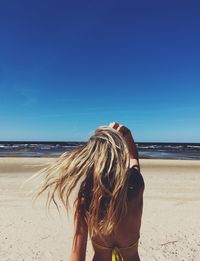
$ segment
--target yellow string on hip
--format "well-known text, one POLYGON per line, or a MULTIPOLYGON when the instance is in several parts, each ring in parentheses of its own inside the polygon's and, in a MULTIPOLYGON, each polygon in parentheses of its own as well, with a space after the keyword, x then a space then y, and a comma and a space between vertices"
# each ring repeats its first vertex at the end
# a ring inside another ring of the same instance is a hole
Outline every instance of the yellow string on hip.
POLYGON ((124 259, 120 251, 120 249, 127 250, 137 246, 139 241, 139 237, 138 235, 138 239, 133 243, 127 247, 123 247, 119 248, 117 246, 113 247, 106 247, 99 244, 98 244, 92 240, 92 242, 93 246, 101 250, 112 250, 112 261, 124 261, 124 259))
POLYGON ((121 253, 120 252, 119 248, 115 247, 112 249, 112 261, 124 261, 124 259, 121 253))

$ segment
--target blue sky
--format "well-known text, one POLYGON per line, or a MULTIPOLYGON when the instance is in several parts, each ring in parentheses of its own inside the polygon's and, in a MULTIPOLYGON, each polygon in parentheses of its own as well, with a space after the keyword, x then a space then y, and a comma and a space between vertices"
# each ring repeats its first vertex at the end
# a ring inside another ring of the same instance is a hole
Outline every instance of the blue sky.
POLYGON ((44 0, 24 1, 17 1, 0 1, 0 8, 0 115, 0 140, 34 140, 85 141, 96 127, 116 121, 128 126, 132 131, 136 141, 200 142, 200 14, 200 1, 171 0, 163 1, 133 1, 102 0, 78 1, 44 0))

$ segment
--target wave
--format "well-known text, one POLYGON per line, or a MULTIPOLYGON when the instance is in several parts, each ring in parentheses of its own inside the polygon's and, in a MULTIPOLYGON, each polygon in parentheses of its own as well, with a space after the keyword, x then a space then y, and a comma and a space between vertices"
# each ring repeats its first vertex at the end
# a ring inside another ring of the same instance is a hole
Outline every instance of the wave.
MULTIPOLYGON (((48 156, 56 157, 67 151, 69 151, 81 145, 85 144, 85 142, 0 142, 0 157, 6 156, 10 156, 12 155, 22 157, 50 157, 48 156)), ((140 157, 147 158, 168 158, 189 159, 200 159, 200 143, 137 143, 137 145, 140 157)))

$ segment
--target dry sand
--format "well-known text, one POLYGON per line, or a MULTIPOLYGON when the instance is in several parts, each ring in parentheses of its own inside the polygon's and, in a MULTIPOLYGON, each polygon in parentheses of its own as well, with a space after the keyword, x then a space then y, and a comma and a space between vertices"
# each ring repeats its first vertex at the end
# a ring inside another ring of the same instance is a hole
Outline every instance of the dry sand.
MULTIPOLYGON (((158 160, 141 160, 141 171, 145 180, 144 207, 139 250, 142 261, 161 260, 200 261, 200 161, 158 160)), ((50 261, 67 261, 70 251, 73 234, 72 212, 68 220, 65 211, 60 203, 61 216, 53 206, 49 215, 45 208, 44 196, 34 204, 31 201, 31 196, 30 192, 36 188, 37 181, 32 181, 23 188, 20 187, 23 182, 35 172, 40 169, 46 164, 55 160, 50 158, 0 158, 0 261, 29 261, 33 260, 50 261)), ((87 260, 91 260, 92 256, 92 250, 90 240, 88 243, 87 260)))

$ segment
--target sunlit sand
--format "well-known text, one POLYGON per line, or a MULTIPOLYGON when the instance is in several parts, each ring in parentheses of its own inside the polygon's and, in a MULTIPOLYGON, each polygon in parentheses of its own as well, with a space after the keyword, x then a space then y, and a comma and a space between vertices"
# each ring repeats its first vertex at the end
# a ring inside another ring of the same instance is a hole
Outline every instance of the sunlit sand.
MULTIPOLYGON (((145 180, 144 207, 141 231, 141 237, 139 245, 139 251, 142 261, 157 260, 167 260, 171 261, 176 260, 200 260, 200 224, 199 220, 200 214, 200 161, 158 160, 144 160, 139 161, 141 162, 141 171, 145 180)), ((56 159, 46 158, 0 158, 0 260, 5 261, 27 261, 31 260, 50 261, 67 261, 70 251, 73 234, 73 222, 72 211, 70 211, 68 219, 62 204, 59 204, 60 210, 60 216, 54 206, 51 207, 49 215, 45 208, 45 203, 44 196, 33 204, 31 200, 31 193, 37 186, 40 180, 32 180, 23 187, 20 187, 26 179, 49 162, 53 162, 56 159)), ((91 260, 93 254, 91 245, 89 240, 87 252, 87 260, 91 260)))

